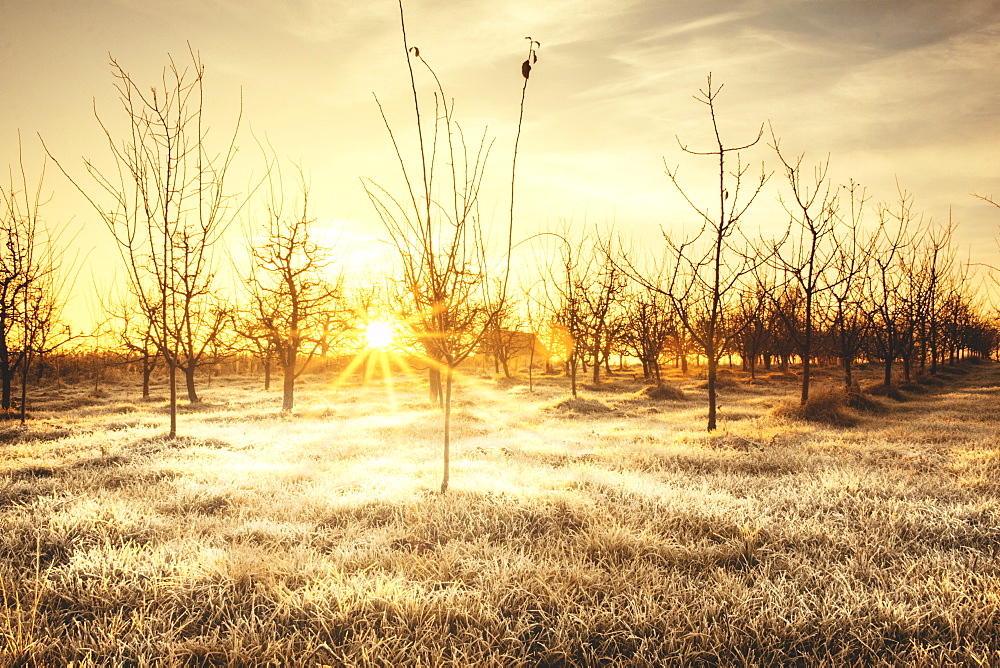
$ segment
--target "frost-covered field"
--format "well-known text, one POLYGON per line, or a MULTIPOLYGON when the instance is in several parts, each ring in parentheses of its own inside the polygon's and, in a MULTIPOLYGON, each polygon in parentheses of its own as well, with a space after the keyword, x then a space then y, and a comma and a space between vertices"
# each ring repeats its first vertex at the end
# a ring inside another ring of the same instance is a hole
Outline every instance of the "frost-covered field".
POLYGON ((178 440, 167 440, 164 386, 154 387, 154 401, 140 401, 135 383, 105 386, 96 398, 91 385, 47 387, 37 391, 28 428, 0 425, 0 571, 4 608, 0 615, 0 661, 10 665, 599 665, 826 663, 1000 664, 1000 365, 968 365, 940 377, 944 384, 848 429, 778 418, 772 410, 797 392, 790 374, 766 373, 752 386, 741 373, 721 395, 720 431, 707 435, 701 380, 677 378, 687 401, 650 400, 629 373, 581 395, 594 401, 567 411, 565 378, 543 378, 530 393, 523 383, 464 377, 457 390, 450 492, 439 496, 441 419, 426 403, 424 383, 404 378, 335 386, 328 377, 312 376, 301 386, 293 416, 279 415, 280 395, 262 392, 257 378, 215 378, 198 406, 182 406, 178 440))

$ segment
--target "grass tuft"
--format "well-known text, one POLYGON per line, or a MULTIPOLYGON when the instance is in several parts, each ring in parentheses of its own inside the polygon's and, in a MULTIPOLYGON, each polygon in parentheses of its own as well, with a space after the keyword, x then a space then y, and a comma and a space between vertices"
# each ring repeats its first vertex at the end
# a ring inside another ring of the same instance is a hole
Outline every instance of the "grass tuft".
POLYGON ((688 398, 681 388, 671 384, 664 383, 662 384, 649 386, 642 389, 638 394, 638 396, 659 400, 676 401, 686 401, 688 398))
POLYGON ((883 415, 888 412, 888 408, 882 403, 876 399, 862 392, 859 388, 855 386, 845 393, 845 403, 847 407, 860 413, 871 415, 883 415))
MULTIPOLYGON (((716 390, 732 390, 741 388, 743 385, 734 372, 728 369, 718 369, 716 377, 716 390)), ((707 389, 708 385, 707 381, 700 384, 698 388, 707 389)))
POLYGON ((860 422, 859 418, 848 408, 845 393, 834 391, 813 392, 804 405, 793 402, 787 402, 780 404, 772 410, 772 414, 776 417, 817 423, 830 426, 847 428, 857 426, 860 422))
POLYGON ((596 414, 612 412, 615 409, 601 401, 578 396, 564 399, 551 406, 552 410, 577 413, 582 414, 596 414))
POLYGON ((878 382, 864 387, 863 392, 875 396, 888 398, 900 403, 909 401, 910 397, 900 390, 897 385, 886 386, 884 382, 878 382))
POLYGON ((937 388, 944 387, 945 383, 939 378, 930 374, 920 374, 914 381, 928 388, 937 388))

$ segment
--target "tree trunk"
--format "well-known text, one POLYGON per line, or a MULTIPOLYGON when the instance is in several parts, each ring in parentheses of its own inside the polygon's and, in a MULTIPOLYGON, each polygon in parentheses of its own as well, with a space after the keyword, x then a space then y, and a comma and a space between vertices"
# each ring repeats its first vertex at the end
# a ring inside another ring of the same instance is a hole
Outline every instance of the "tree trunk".
POLYGON ((592 378, 594 386, 600 384, 601 359, 599 346, 595 345, 593 352, 592 378))
POLYGON ((288 413, 292 410, 294 403, 294 386, 295 378, 294 374, 295 364, 294 359, 291 363, 283 365, 283 393, 282 412, 288 413))
POLYGON ((434 406, 439 407, 443 406, 442 397, 441 370, 431 365, 428 369, 429 391, 429 397, 430 403, 434 406))
POLYGON ((533 391, 533 376, 534 356, 535 350, 534 343, 534 339, 531 342, 531 348, 529 352, 529 363, 528 367, 529 383, 529 393, 533 391))
POLYGON ((149 399, 150 395, 150 381, 154 366, 149 356, 143 357, 142 368, 142 374, 143 378, 142 387, 142 399, 149 399))
POLYGON ((845 377, 845 389, 849 390, 853 387, 852 365, 850 356, 845 355, 842 359, 845 377))
POLYGON ((807 402, 809 398, 811 361, 812 349, 812 292, 807 294, 804 340, 802 348, 802 383, 800 403, 803 407, 807 402))
POLYGON ((809 355, 805 355, 802 359, 802 384, 801 389, 800 404, 804 406, 807 402, 809 398, 811 361, 809 355))
POLYGON ((269 356, 263 360, 264 374, 264 390, 266 391, 270 390, 271 380, 271 361, 269 356))
POLYGON ((28 375, 30 363, 30 353, 25 355, 22 361, 22 373, 20 393, 20 423, 23 427, 26 423, 26 411, 27 389, 28 375))
POLYGON ((170 425, 168 437, 172 439, 176 438, 177 432, 177 399, 176 376, 177 365, 175 361, 169 359, 168 363, 169 369, 169 384, 170 406, 170 425))
POLYGON ((448 488, 450 475, 450 429, 452 398, 453 371, 450 366, 446 368, 445 387, 444 410, 444 432, 443 455, 443 474, 441 486, 441 493, 445 494, 448 488))
POLYGON ((195 373, 196 367, 194 364, 190 364, 183 368, 189 402, 193 404, 198 403, 200 401, 196 391, 195 382, 195 373))
POLYGON ((12 379, 14 374, 14 370, 6 366, 0 373, 0 407, 4 410, 10 410, 12 399, 12 379))
POLYGON ((708 357, 708 402, 709 400, 707 431, 714 431, 717 427, 717 395, 716 391, 717 369, 718 363, 712 350, 708 357))

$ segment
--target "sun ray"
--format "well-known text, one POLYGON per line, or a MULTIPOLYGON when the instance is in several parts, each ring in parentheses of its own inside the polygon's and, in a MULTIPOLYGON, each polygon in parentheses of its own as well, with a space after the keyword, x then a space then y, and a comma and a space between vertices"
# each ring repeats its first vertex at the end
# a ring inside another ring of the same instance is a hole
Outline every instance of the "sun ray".
POLYGON ((383 377, 387 393, 389 398, 391 410, 396 413, 397 407, 395 388, 393 383, 392 372, 390 366, 390 355, 383 352, 379 355, 379 359, 383 373, 383 377))

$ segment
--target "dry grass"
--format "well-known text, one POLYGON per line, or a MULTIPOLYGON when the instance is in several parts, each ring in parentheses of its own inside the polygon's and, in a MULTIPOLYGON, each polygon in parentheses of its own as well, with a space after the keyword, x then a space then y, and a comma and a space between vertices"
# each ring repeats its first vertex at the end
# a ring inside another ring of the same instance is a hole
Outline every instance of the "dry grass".
POLYGON ((55 411, 78 397, 74 387, 36 405, 30 429, 0 443, 0 665, 525 665, 1000 665, 1000 366, 970 366, 968 374, 850 429, 773 418, 771 408, 796 392, 794 380, 749 388, 723 401, 719 432, 703 432, 704 394, 693 379, 671 378, 693 401, 665 402, 637 396, 634 386, 601 395, 610 411, 591 414, 545 410, 565 395, 565 379, 546 379, 534 392, 466 379, 457 396, 452 493, 438 496, 438 414, 424 407, 422 386, 397 380, 392 394, 382 383, 333 391, 318 377, 301 391, 302 406, 292 418, 279 415, 280 396, 247 391, 245 378, 214 382, 199 410, 181 416, 181 439, 164 439, 166 419, 157 403, 139 403, 132 388, 111 385, 104 401, 55 411))
POLYGON ((612 412, 615 409, 600 400, 588 398, 581 396, 570 397, 560 400, 552 406, 553 410, 565 412, 571 412, 581 414, 592 414, 612 412))
POLYGON ((863 392, 867 394, 879 397, 884 397, 900 403, 908 401, 912 398, 909 395, 902 391, 899 385, 895 384, 888 386, 883 382, 876 382, 863 387, 863 392))
POLYGON ((845 393, 845 403, 847 407, 861 414, 874 415, 883 415, 888 412, 888 408, 885 404, 861 391, 858 387, 855 386, 845 393))
MULTIPOLYGON (((734 372, 728 369, 718 369, 716 380, 716 389, 724 391, 742 388, 743 384, 734 372)), ((707 389, 708 385, 707 381, 698 385, 698 389, 707 389)))
POLYGON ((786 401, 775 408, 772 413, 775 417, 787 419, 799 420, 837 427, 856 427, 861 420, 850 409, 847 396, 842 392, 828 390, 819 392, 813 392, 805 404, 801 404, 795 400, 786 401))
POLYGON ((688 398, 680 387, 672 384, 658 384, 660 385, 647 386, 640 391, 640 395, 651 399, 655 399, 671 401, 684 401, 688 398))

